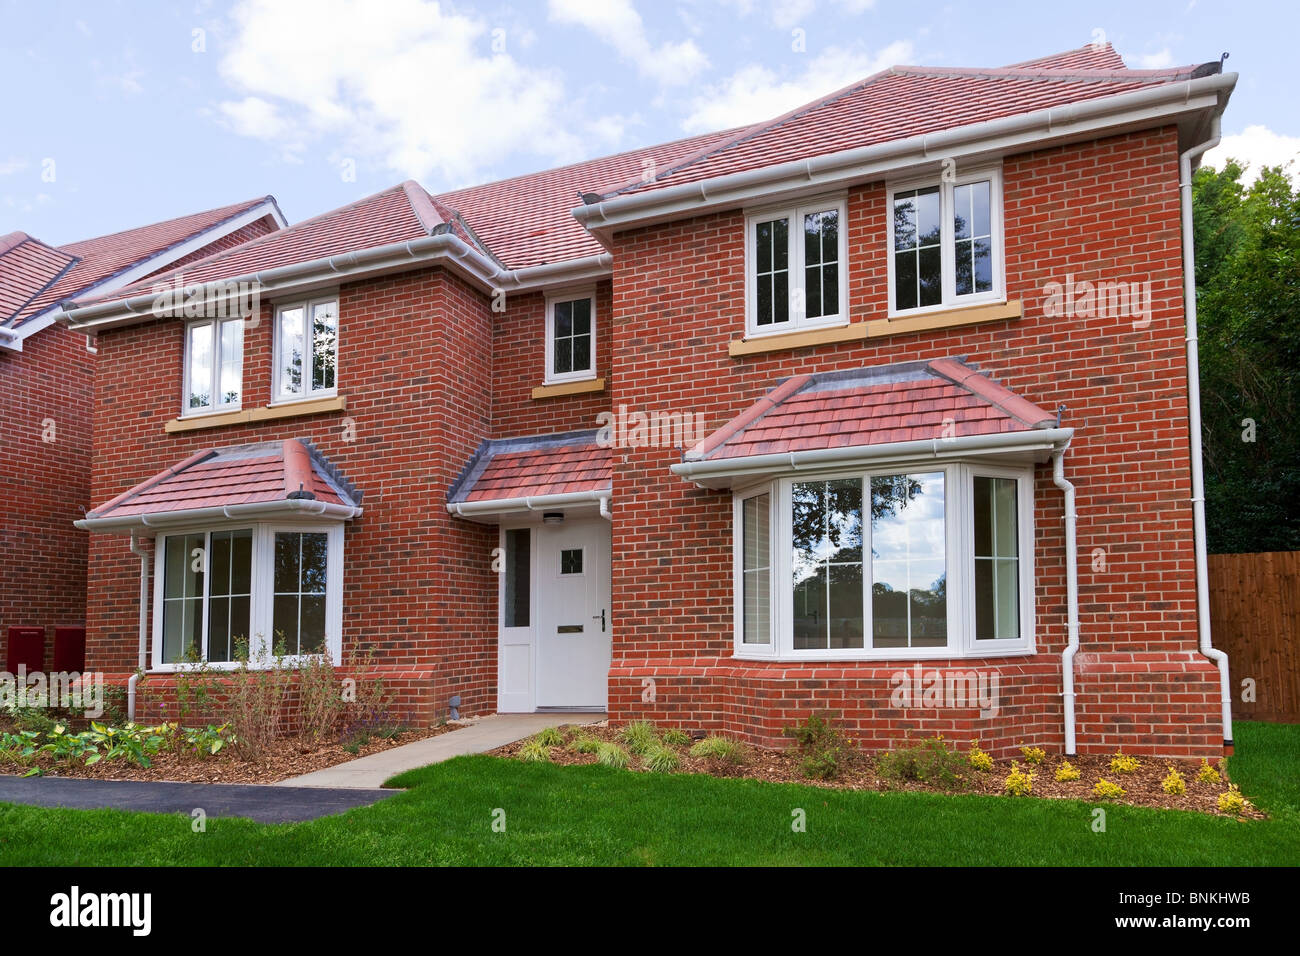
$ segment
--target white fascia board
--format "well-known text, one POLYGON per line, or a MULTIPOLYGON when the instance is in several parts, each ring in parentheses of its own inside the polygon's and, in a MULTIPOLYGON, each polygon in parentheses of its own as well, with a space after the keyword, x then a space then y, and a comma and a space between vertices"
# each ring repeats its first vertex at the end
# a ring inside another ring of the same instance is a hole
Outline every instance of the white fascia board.
POLYGON ((493 516, 570 508, 600 504, 604 500, 607 506, 613 492, 607 489, 594 491, 465 502, 449 502, 446 507, 452 515, 473 520, 493 516))
POLYGON ((841 447, 712 460, 688 460, 669 466, 673 473, 702 487, 716 490, 728 488, 739 482, 809 470, 916 463, 986 456, 1025 456, 1041 462, 1066 445, 1074 434, 1073 428, 1043 428, 996 434, 888 443, 878 445, 841 447))
POLYGON ((935 132, 659 189, 620 196, 570 210, 573 216, 604 243, 617 231, 748 205, 752 202, 791 198, 845 188, 853 184, 899 174, 949 158, 974 162, 1142 128, 1187 118, 1200 111, 1221 109, 1235 84, 1237 74, 1218 74, 935 132))
POLYGON ((151 532, 179 527, 192 526, 206 522, 241 520, 261 520, 316 518, 340 521, 350 520, 363 514, 361 506, 343 505, 307 499, 293 499, 268 502, 180 510, 151 514, 81 519, 72 523, 80 530, 105 533, 151 532))

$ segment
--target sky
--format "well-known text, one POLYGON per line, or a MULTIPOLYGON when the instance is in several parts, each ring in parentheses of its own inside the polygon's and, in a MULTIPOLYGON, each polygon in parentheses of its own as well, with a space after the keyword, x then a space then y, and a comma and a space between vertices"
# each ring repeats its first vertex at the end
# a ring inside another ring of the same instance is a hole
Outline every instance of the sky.
POLYGON ((907 0, 545 0, 505 3, 422 0, 202 0, 190 3, 0 0, 0 225, 0 235, 18 229, 56 245, 271 193, 293 223, 412 178, 436 192, 769 118, 891 65, 1000 66, 1107 39, 1133 68, 1207 62, 1230 52, 1225 69, 1241 75, 1224 120, 1225 141, 1209 162, 1230 155, 1254 164, 1284 162, 1300 153, 1300 124, 1293 59, 1300 9, 1294 0, 1131 0, 1068 4, 1052 2, 923 3, 907 0))

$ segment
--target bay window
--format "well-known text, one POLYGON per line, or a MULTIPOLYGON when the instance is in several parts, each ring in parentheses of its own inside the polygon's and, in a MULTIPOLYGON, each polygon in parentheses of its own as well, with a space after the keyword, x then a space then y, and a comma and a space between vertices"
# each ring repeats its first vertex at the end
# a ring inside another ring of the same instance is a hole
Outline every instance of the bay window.
POLYGON ((195 321, 186 325, 184 405, 182 415, 191 415, 235 409, 241 406, 243 320, 235 319, 195 321))
POLYGON ((273 370, 273 395, 276 402, 332 396, 337 392, 336 378, 338 347, 338 305, 335 296, 278 306, 276 310, 273 370))
POLYGON ((155 574, 153 668, 166 670, 197 662, 230 666, 243 652, 256 661, 276 652, 292 659, 329 650, 335 662, 340 655, 342 540, 342 526, 259 525, 159 534, 155 549, 155 574))
POLYGON ((889 258, 889 313, 895 315, 1001 300, 1003 293, 1001 176, 997 169, 976 171, 948 180, 895 184, 889 191, 890 226, 887 230, 889 258))
POLYGON ((895 468, 779 479, 735 492, 735 643, 737 656, 791 659, 888 659, 995 655, 1032 652, 1032 470, 960 463, 911 469, 895 468))
POLYGON ((847 323, 846 240, 846 206, 843 197, 748 214, 746 222, 747 334, 753 336, 847 323))

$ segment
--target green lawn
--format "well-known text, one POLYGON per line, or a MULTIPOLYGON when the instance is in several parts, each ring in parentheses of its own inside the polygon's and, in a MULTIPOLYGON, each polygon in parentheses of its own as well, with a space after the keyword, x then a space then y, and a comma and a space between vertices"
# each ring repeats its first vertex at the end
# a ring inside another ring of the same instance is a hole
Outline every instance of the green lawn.
POLYGON ((1300 863, 1300 728, 1240 723, 1238 749, 1229 769, 1246 794, 1275 815, 1270 821, 1241 822, 1199 814, 1109 806, 1105 834, 1091 831, 1093 803, 1031 799, 844 792, 688 775, 651 776, 595 766, 565 768, 480 757, 461 758, 395 778, 408 792, 344 815, 301 824, 265 825, 230 819, 209 819, 206 833, 194 834, 187 818, 112 811, 56 810, 0 805, 0 865, 189 864, 216 865, 334 864, 605 865, 774 864, 1236 865, 1300 863), (807 832, 791 832, 792 810, 806 811, 807 832), (505 810, 506 832, 492 831, 494 808, 505 810))

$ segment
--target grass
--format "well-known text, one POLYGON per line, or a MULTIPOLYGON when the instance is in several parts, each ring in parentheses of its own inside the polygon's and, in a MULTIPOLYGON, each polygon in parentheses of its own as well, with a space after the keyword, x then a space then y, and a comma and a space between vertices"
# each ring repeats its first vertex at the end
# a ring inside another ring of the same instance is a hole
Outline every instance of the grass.
POLYGON ((392 783, 410 789, 372 806, 304 824, 262 825, 235 819, 208 819, 206 833, 194 834, 188 817, 0 805, 0 863, 7 865, 557 865, 1106 865, 1290 865, 1300 858, 1300 728, 1240 723, 1238 749, 1229 769, 1248 797, 1276 816, 1273 820, 1241 822, 1202 814, 1107 805, 1107 832, 1091 831, 1093 802, 891 792, 854 792, 697 775, 632 773, 598 765, 568 767, 466 756, 399 776, 392 783), (807 833, 791 832, 792 810, 807 812, 807 833), (493 809, 505 810, 506 832, 492 832, 493 809))

